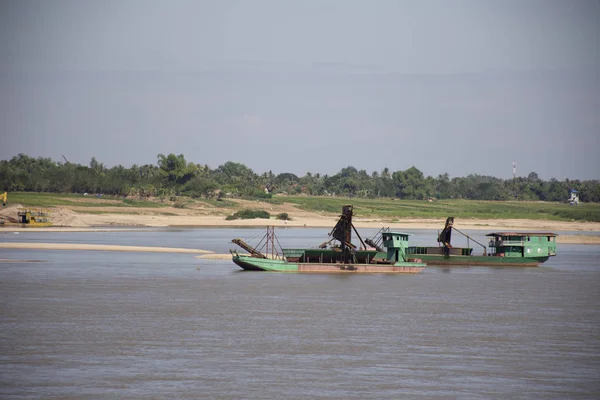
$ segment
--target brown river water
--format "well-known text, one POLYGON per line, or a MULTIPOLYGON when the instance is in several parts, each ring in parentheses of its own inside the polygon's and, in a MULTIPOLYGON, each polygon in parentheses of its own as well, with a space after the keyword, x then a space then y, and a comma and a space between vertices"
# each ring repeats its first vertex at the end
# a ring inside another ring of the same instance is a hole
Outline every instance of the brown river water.
MULTIPOLYGON (((2 311, 0 323, 0 399, 401 399, 600 399, 600 246, 564 245, 558 247, 558 255, 539 268, 431 267, 417 275, 358 275, 243 272, 230 261, 197 259, 188 254, 130 253, 80 251, 0 250, 0 259, 40 260, 26 263, 0 262, 0 294, 2 311)), ((0 234, 0 241, 116 244, 199 248, 223 253, 232 248, 231 237, 261 238, 263 229, 175 229, 133 232, 0 234)), ((328 229, 288 229, 278 232, 283 247, 315 246, 324 240, 328 229)), ((413 244, 435 244, 435 231, 413 231, 413 244)))

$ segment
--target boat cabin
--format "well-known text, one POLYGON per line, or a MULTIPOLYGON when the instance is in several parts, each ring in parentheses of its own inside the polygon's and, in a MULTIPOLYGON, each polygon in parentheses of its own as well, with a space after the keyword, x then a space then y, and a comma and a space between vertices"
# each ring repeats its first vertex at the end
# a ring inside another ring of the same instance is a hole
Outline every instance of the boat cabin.
POLYGON ((406 261, 407 257, 407 251, 409 239, 410 234, 406 233, 396 232, 382 232, 382 237, 383 245, 387 250, 386 259, 390 261, 406 261))
POLYGON ((495 232, 485 235, 490 238, 489 246, 492 256, 509 257, 547 257, 556 255, 556 240, 557 234, 552 233, 526 232, 495 232))

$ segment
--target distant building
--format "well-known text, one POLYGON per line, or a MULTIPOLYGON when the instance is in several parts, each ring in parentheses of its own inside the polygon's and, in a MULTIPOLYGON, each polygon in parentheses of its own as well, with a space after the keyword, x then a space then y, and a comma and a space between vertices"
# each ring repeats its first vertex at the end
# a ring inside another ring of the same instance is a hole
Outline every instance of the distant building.
POLYGON ((571 205, 577 205, 579 204, 579 200, 578 191, 573 189, 571 189, 570 192, 570 198, 566 201, 571 205))

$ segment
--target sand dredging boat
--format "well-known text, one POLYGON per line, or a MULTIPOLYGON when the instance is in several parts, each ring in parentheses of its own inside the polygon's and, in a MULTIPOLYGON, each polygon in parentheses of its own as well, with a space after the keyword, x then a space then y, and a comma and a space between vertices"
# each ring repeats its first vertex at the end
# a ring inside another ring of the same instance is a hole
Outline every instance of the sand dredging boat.
POLYGON ((381 247, 376 249, 363 241, 352 222, 353 210, 353 205, 344 205, 338 222, 329 234, 331 239, 314 248, 281 248, 274 232, 274 227, 268 227, 265 235, 258 245, 254 247, 239 238, 231 241, 247 252, 241 254, 236 250, 231 250, 233 262, 244 270, 289 272, 328 273, 417 273, 423 270, 426 265, 418 256, 410 256, 407 252, 409 234, 387 230, 380 232, 381 247), (352 232, 354 232, 360 242, 359 248, 352 243, 352 232))
POLYGON ((429 265, 444 266, 538 266, 556 254, 556 240, 557 234, 548 232, 493 232, 486 235, 490 239, 487 247, 454 227, 454 217, 448 217, 444 228, 438 235, 438 246, 410 246, 407 250, 409 257, 419 257, 429 265), (468 242, 472 241, 483 248, 482 254, 474 256, 472 247, 454 247, 451 243, 453 230, 467 238, 468 242))

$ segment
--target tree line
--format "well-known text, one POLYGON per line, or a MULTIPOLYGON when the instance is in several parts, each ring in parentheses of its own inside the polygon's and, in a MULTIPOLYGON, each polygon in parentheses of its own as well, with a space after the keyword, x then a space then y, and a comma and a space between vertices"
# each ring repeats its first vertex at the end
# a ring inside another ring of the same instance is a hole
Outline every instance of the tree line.
POLYGON ((10 192, 19 191, 65 193, 99 193, 112 195, 169 198, 180 195, 206 199, 229 197, 263 198, 270 197, 274 194, 339 196, 369 198, 388 197, 417 200, 438 199, 506 200, 513 199, 536 201, 555 201, 564 202, 569 196, 569 190, 574 189, 579 191, 580 200, 584 202, 600 202, 600 182, 596 180, 541 180, 534 171, 526 177, 507 179, 472 174, 465 177, 450 178, 447 173, 436 177, 426 176, 414 166, 405 170, 391 171, 387 168, 372 173, 349 166, 334 175, 307 172, 303 177, 290 173, 273 174, 271 171, 259 174, 241 163, 227 162, 212 170, 209 166, 187 162, 183 154, 158 154, 156 164, 136 165, 126 168, 120 165, 108 168, 93 157, 88 166, 69 162, 56 162, 49 158, 35 158, 20 154, 8 160, 0 160, 0 190, 10 192))

